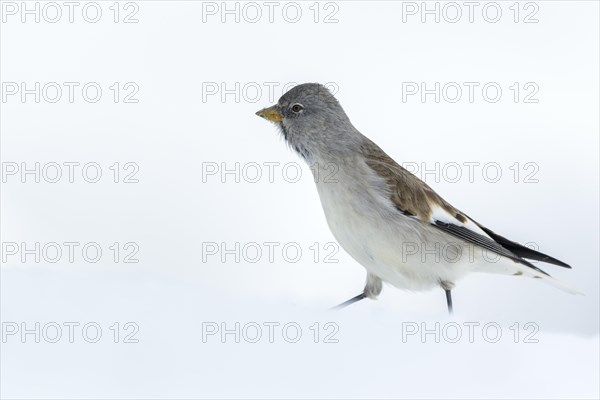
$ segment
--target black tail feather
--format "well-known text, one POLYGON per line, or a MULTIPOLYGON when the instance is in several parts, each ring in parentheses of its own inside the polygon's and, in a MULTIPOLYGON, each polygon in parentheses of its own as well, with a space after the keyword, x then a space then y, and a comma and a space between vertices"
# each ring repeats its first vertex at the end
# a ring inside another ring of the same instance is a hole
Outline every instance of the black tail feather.
POLYGON ((485 227, 478 224, 480 228, 494 240, 505 248, 512 252, 520 257, 532 260, 536 260, 570 269, 571 266, 559 260, 510 240, 496 233, 485 227))

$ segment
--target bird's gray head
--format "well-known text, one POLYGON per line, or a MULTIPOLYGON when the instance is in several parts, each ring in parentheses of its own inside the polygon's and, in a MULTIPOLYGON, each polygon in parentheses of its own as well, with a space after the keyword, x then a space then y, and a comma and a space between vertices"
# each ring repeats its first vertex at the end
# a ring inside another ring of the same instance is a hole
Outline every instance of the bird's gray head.
POLYGON ((334 153, 336 149, 341 150, 357 133, 337 100, 325 86, 315 83, 306 83, 294 87, 282 96, 275 105, 261 110, 255 114, 277 124, 289 145, 308 161, 322 154, 329 154, 334 153))

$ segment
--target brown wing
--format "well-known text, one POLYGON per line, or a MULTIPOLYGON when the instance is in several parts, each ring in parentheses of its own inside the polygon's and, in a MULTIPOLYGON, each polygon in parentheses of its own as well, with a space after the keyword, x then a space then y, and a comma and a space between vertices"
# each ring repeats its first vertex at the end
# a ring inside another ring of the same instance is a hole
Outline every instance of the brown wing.
POLYGON ((363 156, 365 157, 367 165, 373 169, 377 174, 385 179, 391 192, 391 200, 398 210, 408 215, 417 217, 425 222, 430 222, 433 208, 438 207, 442 208, 459 221, 463 223, 467 222, 467 217, 448 203, 442 198, 425 183, 397 163, 374 143, 370 142, 369 144, 363 147, 363 156))
POLYGON ((544 274, 549 275, 520 257, 525 257, 546 262, 565 267, 570 268, 567 264, 544 254, 535 251, 503 237, 476 222, 455 208, 447 202, 425 183, 398 164, 374 143, 368 142, 362 149, 367 165, 386 181, 391 194, 390 198, 396 209, 408 216, 414 217, 449 234, 525 265, 544 274), (432 213, 440 207, 447 213, 450 219, 436 219, 432 213))

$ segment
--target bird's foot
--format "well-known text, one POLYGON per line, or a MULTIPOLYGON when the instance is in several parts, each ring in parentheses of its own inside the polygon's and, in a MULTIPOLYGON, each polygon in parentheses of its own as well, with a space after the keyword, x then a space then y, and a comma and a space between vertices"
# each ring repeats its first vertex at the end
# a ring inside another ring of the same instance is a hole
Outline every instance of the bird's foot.
POLYGON ((354 303, 363 299, 367 298, 367 296, 364 292, 360 294, 336 306, 331 309, 333 310, 340 310, 354 303))

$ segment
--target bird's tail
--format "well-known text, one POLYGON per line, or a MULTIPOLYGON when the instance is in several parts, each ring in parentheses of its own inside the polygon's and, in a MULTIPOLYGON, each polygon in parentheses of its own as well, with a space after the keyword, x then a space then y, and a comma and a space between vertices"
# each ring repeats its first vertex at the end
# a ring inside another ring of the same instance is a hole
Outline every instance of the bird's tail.
POLYGON ((583 293, 558 280, 547 274, 538 272, 538 270, 533 269, 523 264, 515 263, 515 267, 516 271, 513 275, 519 276, 520 275, 529 277, 550 285, 562 290, 568 293, 576 295, 583 295, 583 293))
POLYGON ((542 276, 541 280, 545 283, 555 287, 573 295, 583 295, 585 294, 572 287, 550 276, 542 276))
POLYGON ((495 273, 507 275, 512 275, 516 277, 529 277, 543 282, 571 294, 576 294, 583 295, 583 293, 559 281, 540 269, 532 265, 530 266, 504 258, 502 261, 494 264, 487 264, 478 270, 482 272, 495 273))

